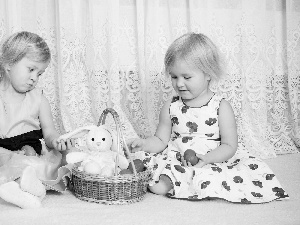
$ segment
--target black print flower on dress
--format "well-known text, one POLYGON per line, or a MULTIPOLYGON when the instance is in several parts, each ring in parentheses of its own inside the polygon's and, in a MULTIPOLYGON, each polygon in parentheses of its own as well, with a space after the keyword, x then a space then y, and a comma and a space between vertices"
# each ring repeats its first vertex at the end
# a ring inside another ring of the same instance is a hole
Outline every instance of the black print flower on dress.
POLYGON ((222 169, 220 167, 216 166, 217 167, 211 167, 212 170, 220 173, 222 172, 222 169))
POLYGON ((208 181, 204 181, 206 182, 201 183, 201 189, 203 189, 207 188, 207 186, 212 182, 208 181))
POLYGON ((273 174, 267 174, 266 176, 266 180, 271 180, 276 176, 273 174))
POLYGON ((180 186, 181 182, 177 181, 175 183, 176 186, 180 186))
POLYGON ((237 183, 243 183, 243 181, 242 177, 238 176, 235 176, 233 179, 234 182, 237 183))
POLYGON ((165 168, 169 170, 171 170, 171 168, 170 164, 166 164, 165 168))
POLYGON ((245 198, 243 199, 241 199, 241 203, 248 204, 250 204, 253 203, 245 198))
POLYGON ((189 140, 193 140, 193 137, 187 136, 185 137, 183 137, 182 140, 183 143, 187 143, 189 140))
POLYGON ((187 112, 189 108, 189 106, 184 105, 181 110, 181 111, 183 114, 187 112))
POLYGON ((263 186, 261 181, 252 181, 252 182, 254 185, 259 187, 262 188, 263 186))
POLYGON ((260 198, 264 196, 260 193, 252 192, 250 193, 255 197, 257 197, 260 198))
POLYGON ((239 159, 235 160, 230 166, 227 166, 228 169, 233 169, 234 166, 238 165, 238 162, 241 160, 239 159))
POLYGON ((205 121, 205 125, 206 123, 209 127, 210 126, 214 125, 217 121, 217 119, 215 118, 209 118, 209 119, 205 121))
POLYGON ((187 122, 186 125, 189 129, 189 131, 190 133, 197 132, 198 125, 196 123, 192 122, 187 122))
POLYGON ((174 124, 179 125, 179 123, 178 118, 174 116, 174 117, 171 118, 172 125, 176 125, 174 124))
POLYGON ((182 156, 180 152, 177 152, 176 154, 176 158, 180 163, 182 159, 182 156))
POLYGON ((181 135, 177 132, 173 132, 173 136, 172 134, 171 139, 172 141, 176 140, 176 139, 181 137, 181 135))
POLYGON ((256 170, 258 167, 258 165, 256 164, 250 164, 249 167, 251 170, 256 170))
POLYGON ((177 171, 181 173, 185 173, 185 170, 182 166, 178 165, 174 165, 174 167, 177 171))
POLYGON ((188 196, 188 199, 191 200, 198 200, 198 195, 194 195, 192 196, 188 196))
POLYGON ((230 191, 230 187, 225 180, 224 182, 223 180, 222 185, 227 191, 230 191))
POLYGON ((273 189, 272 187, 272 191, 276 193, 275 195, 280 198, 283 198, 288 197, 288 196, 283 189, 278 187, 274 187, 273 189))

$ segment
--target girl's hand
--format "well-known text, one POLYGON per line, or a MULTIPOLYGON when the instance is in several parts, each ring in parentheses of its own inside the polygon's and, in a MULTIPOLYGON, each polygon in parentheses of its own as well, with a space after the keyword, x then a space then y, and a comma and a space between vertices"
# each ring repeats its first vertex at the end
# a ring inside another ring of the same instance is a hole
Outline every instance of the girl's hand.
POLYGON ((207 164, 209 163, 206 160, 206 159, 205 155, 200 154, 196 154, 196 155, 199 159, 199 162, 195 165, 193 167, 191 163, 186 161, 182 155, 181 161, 183 164, 183 166, 188 167, 192 167, 201 168, 207 164))
POLYGON ((65 151, 75 146, 75 140, 73 139, 67 139, 66 141, 60 140, 62 141, 58 141, 58 139, 54 139, 52 142, 52 144, 55 150, 61 151, 65 151))
POLYGON ((193 167, 201 168, 207 164, 209 163, 206 161, 206 156, 201 154, 197 154, 195 155, 199 158, 199 162, 193 167))
POLYGON ((132 153, 140 151, 142 151, 144 143, 144 139, 139 139, 133 138, 135 139, 131 139, 127 140, 127 143, 126 143, 129 149, 132 153))

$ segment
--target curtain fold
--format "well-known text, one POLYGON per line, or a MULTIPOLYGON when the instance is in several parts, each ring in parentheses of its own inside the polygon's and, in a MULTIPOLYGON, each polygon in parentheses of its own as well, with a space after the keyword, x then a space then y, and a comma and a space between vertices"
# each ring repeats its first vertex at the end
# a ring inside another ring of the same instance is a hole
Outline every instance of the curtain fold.
POLYGON ((285 63, 288 80, 289 110, 290 115, 286 116, 289 118, 291 126, 288 127, 287 131, 289 136, 299 148, 300 144, 300 81, 300 21, 300 1, 287 1, 286 9, 286 23, 287 29, 285 33, 287 41, 285 50, 286 52, 285 63))
MULTIPOLYGON (((0 0, 0 40, 14 32, 24 30, 35 32, 45 38, 52 52, 52 60, 45 74, 41 77, 39 85, 43 90, 51 105, 56 127, 61 133, 89 124, 96 124, 102 111, 109 106, 118 112, 126 137, 146 137, 154 134, 157 125, 160 110, 164 102, 174 94, 169 77, 164 74, 163 58, 166 50, 173 40, 187 32, 202 32, 211 38, 218 46, 223 54, 227 73, 220 82, 212 84, 212 89, 221 93, 231 102, 236 116, 239 136, 239 151, 247 151, 262 158, 271 158, 279 154, 295 153, 299 151, 300 141, 300 1, 294 0, 170 0, 73 0, 0 0)), ((111 117, 107 122, 112 126, 114 122, 111 117)))

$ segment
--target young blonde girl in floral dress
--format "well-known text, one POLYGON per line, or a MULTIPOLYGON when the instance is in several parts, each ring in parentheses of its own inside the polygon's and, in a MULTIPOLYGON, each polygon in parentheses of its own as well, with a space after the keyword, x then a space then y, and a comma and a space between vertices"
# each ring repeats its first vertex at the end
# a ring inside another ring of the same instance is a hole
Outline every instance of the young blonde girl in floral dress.
POLYGON ((188 33, 175 40, 168 49, 165 56, 165 65, 166 73, 170 75, 173 87, 178 94, 165 103, 160 113, 159 122, 155 135, 146 139, 132 139, 127 141, 131 151, 142 157, 146 165, 154 170, 153 179, 149 186, 150 191, 156 194, 166 195, 171 198, 191 200, 211 199, 218 198, 232 202, 245 203, 262 203, 284 198, 288 198, 288 196, 271 170, 262 160, 249 155, 238 157, 236 153, 238 141, 235 117, 231 105, 221 96, 211 91, 209 87, 211 80, 220 78, 222 71, 218 50, 214 44, 209 38, 202 34, 188 33), (183 158, 184 154, 187 150, 196 152, 199 162, 193 166, 183 158))

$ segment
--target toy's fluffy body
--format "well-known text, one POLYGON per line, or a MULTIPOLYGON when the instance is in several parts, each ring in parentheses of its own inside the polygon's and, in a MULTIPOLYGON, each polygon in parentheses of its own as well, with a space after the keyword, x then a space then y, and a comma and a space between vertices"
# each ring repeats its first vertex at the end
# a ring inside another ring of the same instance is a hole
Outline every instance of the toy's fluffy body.
POLYGON ((79 128, 73 131, 62 136, 61 137, 62 140, 72 137, 80 137, 86 134, 86 142, 87 150, 83 152, 72 152, 68 154, 66 158, 67 162, 73 164, 80 163, 79 169, 88 173, 97 174, 101 176, 111 176, 114 174, 116 166, 116 161, 118 158, 118 169, 125 169, 128 167, 129 163, 125 156, 124 157, 123 151, 118 154, 116 147, 116 138, 114 134, 107 127, 103 125, 99 126, 95 126, 91 126, 79 128))

